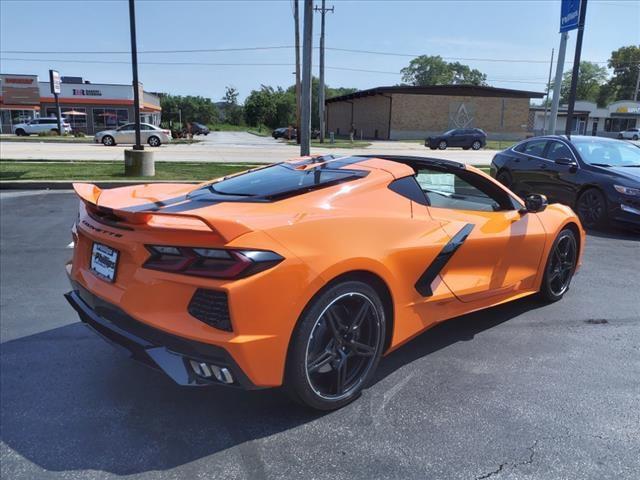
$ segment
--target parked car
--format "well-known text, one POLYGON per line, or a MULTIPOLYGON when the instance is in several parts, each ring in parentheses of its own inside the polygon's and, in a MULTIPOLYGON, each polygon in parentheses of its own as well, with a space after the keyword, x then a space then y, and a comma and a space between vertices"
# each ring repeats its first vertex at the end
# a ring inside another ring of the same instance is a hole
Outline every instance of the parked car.
POLYGON ((196 135, 207 135, 211 132, 207 126, 197 122, 191 122, 191 131, 190 133, 195 136, 196 135))
MULTIPOLYGON (((65 296, 82 319, 104 337, 130 351, 132 357, 163 372, 177 384, 190 387, 225 386, 253 389, 285 386, 287 392, 300 403, 319 410, 337 409, 356 399, 374 377, 381 357, 441 321, 536 293, 545 302, 559 301, 568 290, 574 273, 580 264, 586 236, 575 213, 565 205, 547 205, 543 196, 533 195, 524 201, 475 168, 457 162, 417 157, 376 155, 328 156, 282 162, 199 185, 144 185, 105 189, 86 183, 73 184, 80 201, 78 217, 72 231, 74 242, 73 260, 67 269, 73 289, 65 296)), ((102 381, 119 382, 116 375, 107 375, 102 381)), ((144 375, 142 369, 127 375, 144 375)))
POLYGON ((618 137, 618 139, 623 139, 638 140, 640 137, 640 129, 638 128, 631 128, 624 131, 619 132, 618 137))
POLYGON ((280 128, 273 129, 272 136, 275 139, 283 138, 290 139, 295 139, 296 137, 296 128, 282 127, 280 128))
MULTIPOLYGON (((34 134, 53 132, 59 135, 58 126, 58 120, 54 117, 47 117, 45 118, 35 118, 27 122, 17 124, 13 126, 12 130, 15 135, 20 136, 27 136, 34 134)), ((72 132, 71 125, 63 120, 62 124, 63 134, 68 134, 72 132)))
MULTIPOLYGON (((95 143, 101 143, 106 146, 113 146, 120 143, 127 144, 131 144, 135 143, 135 123, 130 123, 113 130, 107 130, 96 133, 94 139, 95 143)), ((165 130, 151 124, 141 123, 141 142, 146 143, 153 147, 157 147, 164 143, 169 143, 172 139, 170 130, 165 130)))
POLYGON ((491 165, 491 175, 507 187, 522 196, 532 193, 546 194, 551 202, 560 202, 575 209, 585 227, 599 227, 611 222, 640 227, 640 147, 629 142, 592 136, 544 136, 525 140, 495 155, 491 165))
POLYGON ((446 132, 441 135, 433 137, 428 137, 425 141, 425 146, 433 150, 437 149, 444 150, 449 147, 460 147, 466 150, 470 148, 474 150, 478 150, 486 145, 486 133, 482 130, 478 128, 468 128, 466 129, 453 129, 446 132))

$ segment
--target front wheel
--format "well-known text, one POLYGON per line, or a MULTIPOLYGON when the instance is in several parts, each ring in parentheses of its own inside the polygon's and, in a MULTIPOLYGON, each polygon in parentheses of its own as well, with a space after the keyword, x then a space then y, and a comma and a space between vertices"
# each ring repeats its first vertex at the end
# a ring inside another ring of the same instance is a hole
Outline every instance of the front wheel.
POLYGON ((633 140, 636 141, 640 138, 639 137, 638 135, 633 135, 633 140))
POLYGON ((447 142, 443 140, 438 143, 438 149, 443 150, 445 150, 447 147, 447 142))
POLYGON ((16 136, 26 136, 26 133, 24 129, 18 128, 15 132, 16 136))
POLYGON ((156 136, 151 136, 148 140, 148 144, 152 147, 158 147, 162 144, 161 143, 160 139, 156 136))
POLYGON ((287 363, 285 386, 294 400, 312 408, 324 411, 338 409, 356 399, 373 376, 382 354, 385 337, 386 321, 383 304, 379 296, 371 286, 359 281, 345 281, 327 289, 316 296, 304 312, 292 337, 287 363))
POLYGON ((560 300, 568 290, 577 264, 578 253, 577 240, 574 232, 570 229, 564 229, 559 234, 552 247, 548 258, 542 283, 540 293, 541 298, 547 302, 554 302, 560 300))

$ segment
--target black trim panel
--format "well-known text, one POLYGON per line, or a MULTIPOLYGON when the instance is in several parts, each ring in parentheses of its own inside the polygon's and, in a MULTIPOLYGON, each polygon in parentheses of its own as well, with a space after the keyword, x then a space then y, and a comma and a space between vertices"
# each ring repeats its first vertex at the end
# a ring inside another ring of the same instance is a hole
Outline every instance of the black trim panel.
POLYGON ((429 206, 430 204, 429 200, 422 189, 420 187, 414 175, 395 180, 388 185, 388 188, 394 192, 419 204, 429 206))
POLYGON ((474 224, 466 224, 444 247, 420 277, 415 285, 416 290, 424 297, 432 296, 433 292, 431 288, 431 284, 440 273, 447 263, 458 249, 460 248, 474 228, 474 224))
POLYGON ((66 294, 65 297, 78 314, 81 320, 108 341, 118 347, 124 348, 132 358, 158 370, 162 371, 179 384, 185 386, 225 385, 219 382, 209 381, 195 376, 187 366, 187 360, 191 359, 226 367, 230 370, 235 380, 234 384, 228 385, 248 389, 261 388, 255 386, 237 364, 231 355, 223 348, 215 345, 194 341, 159 330, 136 320, 117 307, 97 297, 73 281, 74 290, 66 294))

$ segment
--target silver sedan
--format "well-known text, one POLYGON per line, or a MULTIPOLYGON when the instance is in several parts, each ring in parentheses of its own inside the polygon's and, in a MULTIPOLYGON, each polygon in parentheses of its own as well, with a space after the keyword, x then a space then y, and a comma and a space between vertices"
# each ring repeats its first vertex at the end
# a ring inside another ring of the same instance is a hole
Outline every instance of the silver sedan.
MULTIPOLYGON (((135 143, 135 123, 130 123, 113 130, 107 130, 96 133, 94 139, 95 143, 101 143, 106 146, 113 146, 117 144, 131 144, 135 143)), ((169 143, 172 139, 171 132, 153 125, 141 123, 141 142, 146 143, 153 147, 157 147, 164 143, 169 143)))

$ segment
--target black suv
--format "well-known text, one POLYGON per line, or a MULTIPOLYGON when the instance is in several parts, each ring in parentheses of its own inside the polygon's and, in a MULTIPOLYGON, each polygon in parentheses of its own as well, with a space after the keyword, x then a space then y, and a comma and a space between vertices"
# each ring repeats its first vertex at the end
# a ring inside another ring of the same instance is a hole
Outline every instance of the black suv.
POLYGON ((193 135, 198 135, 202 134, 206 136, 207 135, 208 135, 210 131, 208 127, 200 123, 196 122, 191 122, 191 132, 189 132, 193 135))
POLYGON ((478 150, 486 145, 486 133, 482 130, 478 128, 469 128, 467 129, 452 129, 438 136, 432 137, 428 137, 425 141, 425 146, 433 150, 438 149, 443 150, 449 147, 460 147, 466 150, 470 149, 478 150))

